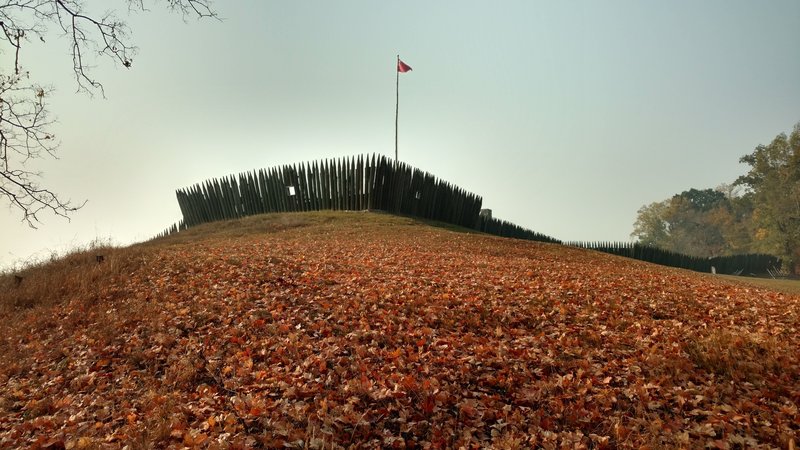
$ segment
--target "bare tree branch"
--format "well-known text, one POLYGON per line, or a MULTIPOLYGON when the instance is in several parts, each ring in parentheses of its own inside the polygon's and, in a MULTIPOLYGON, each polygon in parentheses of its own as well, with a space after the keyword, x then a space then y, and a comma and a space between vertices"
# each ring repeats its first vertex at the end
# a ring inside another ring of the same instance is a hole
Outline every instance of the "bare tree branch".
MULTIPOLYGON (((0 55, 6 45, 14 54, 14 66, 1 68, 9 73, 0 73, 0 197, 6 198, 13 209, 18 209, 22 215, 22 221, 35 228, 40 221, 39 214, 44 211, 66 218, 84 204, 77 205, 63 200, 55 193, 39 185, 40 173, 26 168, 31 161, 46 156, 55 158, 59 143, 51 131, 54 122, 48 114, 46 100, 52 89, 31 82, 29 73, 24 71, 20 59, 23 47, 33 39, 43 42, 50 28, 55 27, 69 44, 78 91, 92 95, 97 92, 105 96, 103 84, 90 74, 96 58, 107 57, 115 63, 130 69, 137 49, 129 40, 129 30, 126 22, 119 19, 113 10, 101 15, 89 13, 82 0, 0 0, 0 55)), ((211 5, 213 0, 154 0, 184 17, 218 18, 211 5)), ((125 0, 129 11, 147 11, 145 0, 125 0)))
POLYGON ((29 160, 47 155, 54 157, 58 143, 54 136, 48 131, 53 122, 47 114, 45 99, 49 90, 39 86, 27 84, 27 74, 15 74, 10 76, 0 75, 0 196, 7 198, 12 206, 22 212, 22 220, 34 229, 39 221, 39 212, 48 211, 58 216, 64 217, 84 205, 75 205, 61 199, 53 192, 40 186, 36 181, 39 177, 38 173, 25 169, 29 160))

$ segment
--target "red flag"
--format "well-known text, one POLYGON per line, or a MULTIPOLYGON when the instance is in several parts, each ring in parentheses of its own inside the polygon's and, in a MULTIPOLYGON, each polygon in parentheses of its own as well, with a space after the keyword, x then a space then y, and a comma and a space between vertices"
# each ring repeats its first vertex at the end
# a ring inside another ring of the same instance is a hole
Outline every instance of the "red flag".
POLYGON ((402 61, 403 60, 398 59, 397 70, 398 72, 403 73, 407 72, 412 70, 412 68, 402 61))

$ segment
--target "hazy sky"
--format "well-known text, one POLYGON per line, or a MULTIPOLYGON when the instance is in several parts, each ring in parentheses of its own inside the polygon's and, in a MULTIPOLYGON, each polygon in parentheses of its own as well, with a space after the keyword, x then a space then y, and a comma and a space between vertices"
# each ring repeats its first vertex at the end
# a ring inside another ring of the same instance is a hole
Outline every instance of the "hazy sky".
MULTIPOLYGON (((564 240, 628 240, 639 207, 691 188, 711 188, 746 172, 737 159, 800 121, 800 1, 781 1, 447 1, 429 2, 216 0, 223 21, 186 21, 151 4, 151 13, 130 16, 134 40, 140 51, 130 71, 100 60, 94 74, 105 83, 107 100, 76 94, 67 41, 50 38, 47 44, 32 42, 23 47, 22 62, 38 81, 56 87, 50 108, 59 117, 60 160, 35 160, 32 167, 44 171, 44 185, 75 201, 89 201, 70 221, 46 215, 39 230, 30 230, 4 198, 0 224, 0 268, 39 258, 99 239, 125 244, 151 237, 181 218, 174 190, 210 178, 276 165, 367 153, 394 154, 395 60, 397 54, 414 69, 400 79, 400 159, 479 195, 495 216, 564 240)), ((13 59, 7 51, 2 54, 2 70, 9 72, 13 59)))

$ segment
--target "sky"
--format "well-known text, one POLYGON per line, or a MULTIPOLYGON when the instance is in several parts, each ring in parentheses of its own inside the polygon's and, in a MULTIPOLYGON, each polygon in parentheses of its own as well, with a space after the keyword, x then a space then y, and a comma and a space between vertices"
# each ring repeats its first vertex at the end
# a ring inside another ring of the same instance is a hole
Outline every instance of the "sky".
MULTIPOLYGON (((503 1, 314 1, 218 0, 213 4, 223 21, 183 19, 150 1, 148 13, 123 13, 139 51, 130 70, 99 58, 92 73, 105 85, 106 98, 77 93, 68 41, 54 33, 45 43, 27 42, 20 61, 36 81, 54 87, 49 108, 59 121, 53 129, 62 142, 57 159, 30 160, 28 168, 42 172, 41 184, 84 206, 67 220, 46 214, 36 231, 21 222, 21 215, 0 198, 0 269, 9 270, 97 242, 125 245, 147 240, 181 218, 174 190, 215 177, 285 164, 363 154, 394 155, 396 54, 414 70, 400 75, 399 159, 481 196, 494 216, 563 240, 629 241, 638 208, 692 188, 705 189, 732 182, 747 169, 738 159, 800 122, 800 3, 795 0, 751 1, 503 1)), ((14 60, 6 47, 0 57, 3 73, 10 71, 14 60)), ((111 8, 114 2, 86 1, 87 7, 111 8)))

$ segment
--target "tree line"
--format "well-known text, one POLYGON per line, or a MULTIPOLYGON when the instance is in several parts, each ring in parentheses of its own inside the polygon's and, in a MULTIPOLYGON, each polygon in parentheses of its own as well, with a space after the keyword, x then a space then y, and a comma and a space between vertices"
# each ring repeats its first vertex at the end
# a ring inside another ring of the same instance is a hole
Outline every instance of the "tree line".
POLYGON ((769 144, 757 146, 753 152, 740 158, 740 162, 748 165, 748 172, 729 184, 723 184, 714 189, 689 189, 664 200, 645 205, 639 208, 632 235, 640 244, 658 247, 668 251, 704 258, 750 253, 770 254, 780 257, 785 267, 800 276, 800 121, 789 135, 781 132, 769 144))

